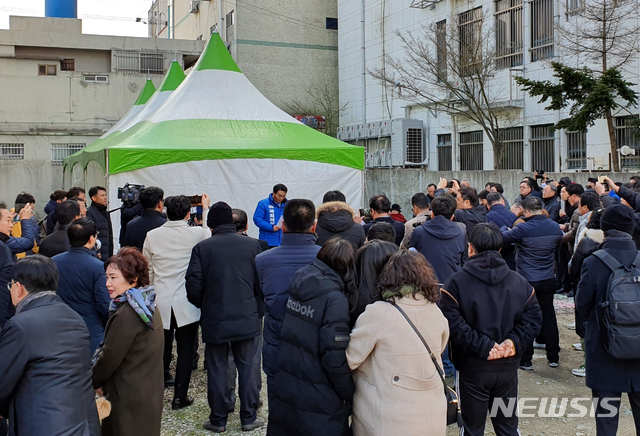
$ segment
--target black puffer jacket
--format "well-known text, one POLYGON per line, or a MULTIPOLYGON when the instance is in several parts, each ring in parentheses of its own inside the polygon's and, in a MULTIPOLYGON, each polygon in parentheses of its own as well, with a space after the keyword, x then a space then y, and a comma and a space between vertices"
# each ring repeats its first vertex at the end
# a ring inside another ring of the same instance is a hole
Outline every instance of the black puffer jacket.
POLYGON ((360 248, 364 243, 366 239, 365 232, 362 225, 354 222, 354 211, 348 204, 338 201, 325 203, 317 208, 317 225, 316 229, 317 239, 316 243, 321 246, 330 239, 334 237, 338 237, 347 240, 353 244, 355 249, 360 248))
POLYGON ((9 236, 2 233, 0 233, 0 331, 4 325, 14 314, 14 307, 12 303, 10 292, 7 287, 11 280, 11 271, 14 265, 15 257, 5 243, 9 240, 9 236))
POLYGON ((457 210, 454 214, 454 221, 462 223, 466 225, 466 232, 468 236, 475 226, 480 223, 487 223, 486 213, 487 214, 486 206, 480 205, 469 209, 463 209, 457 210))
POLYGON ((324 263, 316 258, 311 264, 300 269, 293 277, 290 287, 290 295, 281 333, 281 342, 278 359, 279 371, 275 378, 276 391, 273 402, 270 406, 268 434, 272 436, 327 436, 341 436, 350 434, 348 418, 351 412, 351 403, 355 388, 346 358, 346 349, 349 342, 349 311, 348 302, 342 291, 344 285, 340 277, 324 263))
MULTIPOLYGON (((580 281, 582 267, 585 260, 592 254, 599 249, 604 240, 604 232, 599 229, 585 229, 584 235, 581 239, 571 260, 570 265, 570 274, 575 283, 580 281)), ((575 312, 576 328, 576 333, 579 337, 584 338, 586 333, 586 319, 582 319, 577 311, 575 312)))
POLYGON ((235 225, 229 224, 216 226, 211 237, 199 243, 193 248, 189 265, 186 274, 186 289, 189 302, 202 310, 201 319, 203 342, 214 344, 246 340, 257 337, 260 333, 260 320, 264 313, 264 299, 260 287, 255 265, 255 258, 262 250, 257 240, 236 233, 235 225))
POLYGON ((114 250, 112 224, 111 219, 106 207, 96 203, 93 203, 87 210, 87 217, 93 220, 96 224, 97 229, 99 233, 98 238, 101 243, 100 254, 102 262, 106 262, 113 254, 114 250))

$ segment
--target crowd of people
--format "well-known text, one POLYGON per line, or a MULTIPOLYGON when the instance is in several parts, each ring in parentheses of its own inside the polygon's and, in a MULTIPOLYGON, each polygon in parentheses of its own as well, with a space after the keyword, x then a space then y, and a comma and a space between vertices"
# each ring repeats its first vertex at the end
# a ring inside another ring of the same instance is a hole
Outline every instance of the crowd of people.
MULTIPOLYGON (((123 210, 117 253, 105 187, 53 192, 40 223, 34 216, 35 198, 26 192, 18 195, 12 208, 0 203, 0 434, 19 436, 64 435, 160 436, 165 389, 173 387, 173 411, 193 405, 188 389, 202 337, 210 414, 203 427, 215 433, 225 433, 229 414, 235 409, 237 377, 242 431, 250 431, 267 425, 267 435, 445 435, 447 425, 457 421, 465 435, 484 435, 488 411, 518 396, 518 371, 533 371, 534 348, 544 349, 549 367, 558 369, 561 353, 554 298, 559 292, 576 299, 575 328, 586 363, 573 371, 593 390, 597 435, 616 435, 622 393, 628 393, 638 432, 640 421, 640 176, 622 184, 604 176, 583 186, 563 177, 558 183, 538 174, 521 180, 519 194, 510 204, 500 184, 488 182, 480 193, 466 181, 441 179, 413 197, 410 219, 384 195, 371 196, 368 213, 355 212, 340 191, 327 191, 320 206, 305 198, 288 199, 288 188, 280 183, 256 206, 252 221, 259 230, 259 238, 248 237, 248 213, 202 194, 200 205, 184 195, 166 197, 160 186, 141 189, 139 202, 123 210), (268 422, 258 416, 263 370, 267 378, 268 422), (448 377, 455 377, 455 395, 446 387, 448 377)), ((490 417, 496 435, 518 435, 518 416, 500 408, 490 417)))

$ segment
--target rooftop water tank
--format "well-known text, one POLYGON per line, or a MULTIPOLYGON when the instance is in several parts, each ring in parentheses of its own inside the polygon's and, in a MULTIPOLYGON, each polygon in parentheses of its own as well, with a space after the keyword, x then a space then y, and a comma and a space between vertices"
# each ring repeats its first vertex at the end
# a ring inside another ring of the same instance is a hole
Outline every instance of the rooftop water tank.
POLYGON ((45 0, 45 17, 64 18, 77 18, 77 0, 45 0))

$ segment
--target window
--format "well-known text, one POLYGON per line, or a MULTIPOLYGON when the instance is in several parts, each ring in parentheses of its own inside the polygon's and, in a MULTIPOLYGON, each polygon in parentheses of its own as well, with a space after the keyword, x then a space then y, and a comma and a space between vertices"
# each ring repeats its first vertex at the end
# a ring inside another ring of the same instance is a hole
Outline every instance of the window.
POLYGON ((338 30, 338 19, 336 18, 331 18, 327 17, 326 20, 326 29, 333 30, 338 30))
POLYGON ((553 0, 531 0, 531 32, 532 46, 530 50, 531 56, 531 61, 536 61, 553 57, 554 55, 554 21, 553 0))
POLYGON ((634 155, 620 155, 621 168, 636 168, 640 167, 640 132, 638 124, 639 120, 637 116, 635 117, 615 117, 615 126, 616 144, 619 151, 623 146, 627 146, 636 151, 634 155))
POLYGON ((508 68, 523 64, 523 4, 522 0, 495 0, 496 40, 496 63, 498 69, 508 68))
POLYGON ((158 74, 164 74, 164 54, 160 52, 148 52, 126 51, 115 51, 114 54, 115 68, 115 72, 127 73, 158 74))
POLYGON ((83 81, 86 83, 108 83, 108 75, 87 75, 83 76, 83 81))
POLYGON ((566 132, 567 146, 567 163, 569 169, 586 169, 586 132, 566 132))
POLYGON ((452 171, 452 138, 451 134, 443 134, 438 136, 437 150, 438 156, 438 171, 452 171))
POLYGON ((225 22, 226 22, 226 28, 228 28, 235 24, 235 13, 233 10, 227 14, 225 22))
POLYGON ((501 169, 506 170, 523 170, 523 155, 524 151, 523 136, 523 127, 516 127, 512 128, 499 129, 498 134, 498 139, 503 147, 503 152, 501 160, 501 169))
POLYGON ((63 59, 60 63, 60 70, 63 71, 75 71, 75 60, 73 59, 63 59))
POLYGON ((51 143, 51 150, 52 154, 51 161, 53 165, 62 165, 64 158, 65 158, 83 149, 86 144, 82 143, 81 144, 75 143, 51 143))
POLYGON ((459 49, 461 69, 461 75, 467 76, 472 74, 482 61, 482 8, 480 7, 464 12, 458 15, 459 25, 459 49))
POLYGON ((583 0, 566 0, 566 11, 565 13, 567 17, 567 19, 570 17, 578 14, 584 9, 584 5, 583 0))
POLYGON ((446 32, 446 19, 436 23, 436 42, 437 60, 438 80, 441 82, 445 82, 447 79, 447 55, 446 32))
POLYGON ((532 167, 533 171, 542 170, 547 171, 555 171, 555 134, 551 129, 552 125, 542 125, 538 126, 532 126, 530 131, 531 133, 530 143, 531 147, 532 167))
POLYGON ((0 160, 24 160, 24 144, 18 143, 0 143, 0 160))
POLYGON ((56 65, 39 65, 39 70, 38 74, 42 76, 53 76, 57 75, 57 69, 56 65))
POLYGON ((460 171, 471 170, 483 170, 483 131, 475 131, 471 132, 460 133, 459 140, 460 138, 460 171))

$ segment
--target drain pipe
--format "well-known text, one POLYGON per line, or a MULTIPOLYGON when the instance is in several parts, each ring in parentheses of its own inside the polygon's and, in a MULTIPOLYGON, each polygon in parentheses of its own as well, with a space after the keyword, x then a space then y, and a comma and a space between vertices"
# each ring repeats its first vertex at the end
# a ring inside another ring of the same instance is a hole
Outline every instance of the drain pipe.
POLYGON ((224 18, 222 7, 223 0, 218 0, 219 18, 219 34, 223 41, 225 41, 226 34, 224 33, 223 32, 224 28, 223 24, 224 18))
POLYGON ((365 14, 366 0, 361 0, 361 45, 362 67, 362 121, 365 125, 367 122, 367 110, 366 106, 367 102, 366 89, 366 56, 365 29, 365 14))

